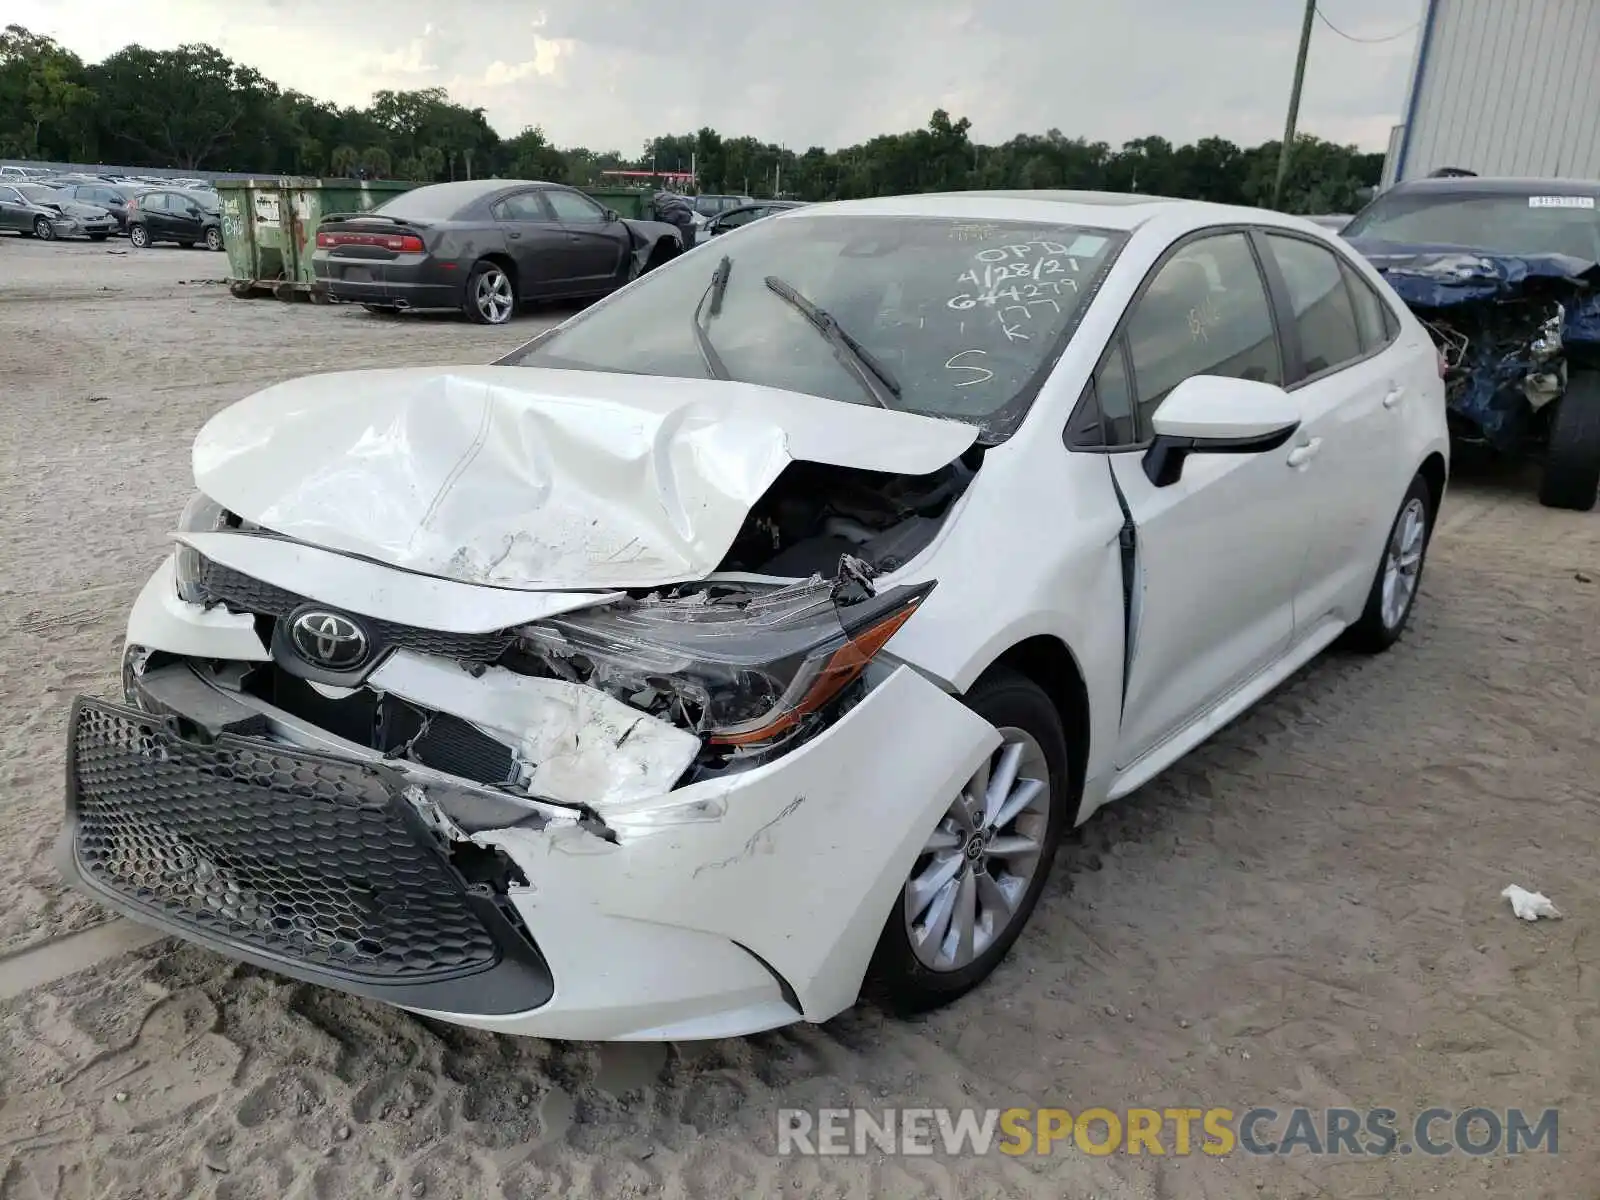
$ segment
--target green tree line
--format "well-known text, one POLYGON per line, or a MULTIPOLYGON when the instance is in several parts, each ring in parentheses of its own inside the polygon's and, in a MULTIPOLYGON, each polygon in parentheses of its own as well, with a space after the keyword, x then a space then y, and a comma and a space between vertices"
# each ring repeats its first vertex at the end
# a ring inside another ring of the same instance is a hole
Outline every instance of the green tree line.
MULTIPOLYGON (((592 187, 612 169, 696 170, 700 190, 819 200, 968 188, 1064 188, 1146 192, 1231 203, 1268 204, 1280 150, 1278 141, 1246 148, 1219 137, 1179 146, 1159 137, 1138 138, 1117 148, 1052 129, 989 146, 970 140, 970 122, 936 110, 924 129, 882 135, 838 151, 815 147, 797 151, 750 137, 726 138, 709 128, 651 139, 639 155, 553 146, 538 125, 505 139, 488 123, 483 109, 455 104, 443 88, 377 92, 368 107, 343 107, 282 87, 209 45, 191 44, 160 52, 132 44, 97 63, 87 63, 52 39, 11 24, 0 35, 0 157, 271 174, 385 177, 432 181, 490 176, 547 179, 592 187)), ((1283 206, 1297 212, 1343 212, 1358 207, 1361 189, 1378 183, 1383 156, 1304 135, 1295 142, 1283 206)))

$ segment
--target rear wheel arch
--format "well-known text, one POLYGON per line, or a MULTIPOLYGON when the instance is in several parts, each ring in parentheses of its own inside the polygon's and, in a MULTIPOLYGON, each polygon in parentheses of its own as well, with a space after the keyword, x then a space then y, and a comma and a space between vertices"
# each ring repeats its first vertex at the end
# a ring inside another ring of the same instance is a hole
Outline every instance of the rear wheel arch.
POLYGON ((1091 744, 1091 716, 1087 685, 1075 655, 1061 638, 1047 634, 1033 636, 1015 644, 998 656, 977 678, 981 679, 999 670, 1014 671, 1040 687, 1051 700, 1061 720, 1069 754, 1068 772, 1071 796, 1075 798, 1075 809, 1071 814, 1070 829, 1078 823, 1091 744))
POLYGON ((476 261, 491 263, 500 268, 507 276, 511 282, 515 294, 520 298, 521 294, 520 290, 521 282, 515 261, 510 255, 499 251, 494 251, 483 255, 476 261))

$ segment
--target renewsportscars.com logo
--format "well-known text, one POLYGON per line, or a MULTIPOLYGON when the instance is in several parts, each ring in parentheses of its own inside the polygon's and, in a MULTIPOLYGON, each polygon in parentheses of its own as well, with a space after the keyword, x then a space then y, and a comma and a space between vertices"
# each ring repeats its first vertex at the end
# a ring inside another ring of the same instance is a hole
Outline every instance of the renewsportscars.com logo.
POLYGON ((874 1154, 980 1156, 997 1152, 1013 1156, 1063 1153, 1185 1156, 1198 1153, 1216 1157, 1242 1153, 1260 1156, 1315 1155, 1362 1156, 1467 1154, 1473 1156, 1559 1153, 1559 1110, 1547 1109, 1530 1114, 1519 1108, 1426 1108, 1407 1120, 1394 1108, 1328 1109, 1254 1107, 1240 1112, 1227 1108, 1087 1108, 1018 1108, 1002 1109, 890 1108, 779 1109, 777 1147, 779 1156, 841 1156, 874 1154))

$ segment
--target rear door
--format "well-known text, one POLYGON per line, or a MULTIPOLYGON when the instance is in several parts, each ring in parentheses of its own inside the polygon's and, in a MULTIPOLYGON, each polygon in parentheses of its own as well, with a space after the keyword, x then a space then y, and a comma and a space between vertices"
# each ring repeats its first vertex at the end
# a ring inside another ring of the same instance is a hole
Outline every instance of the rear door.
POLYGON ((19 192, 9 186, 0 186, 0 227, 17 230, 31 229, 33 217, 19 192))
POLYGON ((566 235, 574 288, 583 292, 600 292, 624 278, 624 257, 631 252, 631 238, 622 220, 609 220, 606 210, 594 200, 578 191, 561 188, 549 188, 543 194, 566 235))
POLYGON ((172 240, 175 236, 168 208, 168 192, 148 192, 138 198, 140 214, 152 240, 172 240))
POLYGON ((570 289, 570 280, 573 267, 569 260, 566 236, 536 188, 503 197, 492 206, 491 212, 502 232, 517 268, 519 299, 532 300, 558 295, 570 289))
POLYGON ((194 242, 201 240, 203 236, 203 211, 197 201, 186 193, 174 192, 168 194, 167 211, 174 237, 181 241, 194 242))
POLYGON ((1409 474, 1401 459, 1409 451, 1401 423, 1407 391, 1417 391, 1417 381, 1407 377, 1407 363, 1418 358, 1393 345, 1392 328, 1378 315, 1376 331, 1364 330, 1352 285, 1366 290, 1361 299, 1377 297, 1330 246, 1312 237, 1274 230, 1256 234, 1278 298, 1290 375, 1286 385, 1300 407, 1303 424, 1293 440, 1302 461, 1288 471, 1312 501, 1314 517, 1307 539, 1296 604, 1296 636, 1310 635, 1331 616, 1348 623, 1358 617, 1377 566, 1377 550, 1400 501, 1409 474))

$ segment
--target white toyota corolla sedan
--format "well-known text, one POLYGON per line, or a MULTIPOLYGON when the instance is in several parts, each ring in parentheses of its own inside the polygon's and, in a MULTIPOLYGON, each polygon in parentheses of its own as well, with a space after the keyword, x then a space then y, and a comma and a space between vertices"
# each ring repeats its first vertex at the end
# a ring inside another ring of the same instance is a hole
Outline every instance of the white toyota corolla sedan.
POLYGON ((1017 192, 914 196, 806 207, 753 224, 632 284, 492 365, 356 371, 307 377, 263 390, 213 417, 192 449, 197 492, 129 620, 122 705, 80 698, 71 725, 63 868, 80 887, 135 919, 284 974, 483 1029, 561 1038, 668 1039, 726 1036, 832 1017, 869 993, 904 1011, 947 1003, 990 975, 1026 926, 1064 833, 1187 753, 1335 641, 1380 652, 1406 627, 1448 472, 1444 393, 1433 343, 1372 268, 1309 222, 1267 212, 1125 195, 1017 192))

